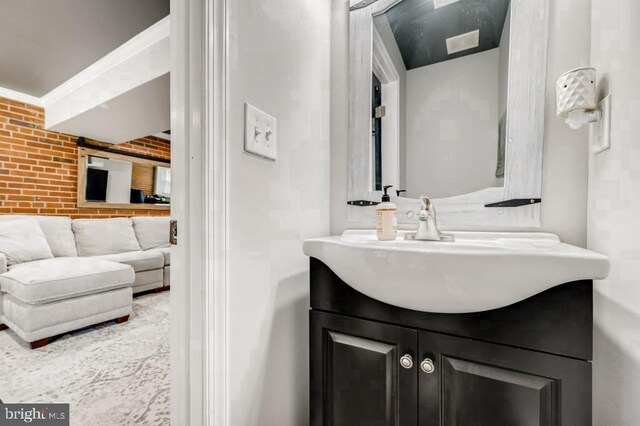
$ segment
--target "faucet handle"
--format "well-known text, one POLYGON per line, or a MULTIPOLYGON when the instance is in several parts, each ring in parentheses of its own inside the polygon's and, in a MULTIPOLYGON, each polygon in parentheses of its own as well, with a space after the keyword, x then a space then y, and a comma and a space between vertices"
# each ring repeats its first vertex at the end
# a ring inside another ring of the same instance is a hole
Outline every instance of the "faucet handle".
POLYGON ((427 195, 423 194, 420 198, 421 202, 421 210, 429 210, 430 205, 431 207, 431 202, 429 197, 427 195))

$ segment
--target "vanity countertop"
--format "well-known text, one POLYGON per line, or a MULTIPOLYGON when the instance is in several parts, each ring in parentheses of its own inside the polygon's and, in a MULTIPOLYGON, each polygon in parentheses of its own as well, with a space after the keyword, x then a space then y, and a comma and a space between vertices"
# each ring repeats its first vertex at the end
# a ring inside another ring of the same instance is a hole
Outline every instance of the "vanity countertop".
POLYGON ((362 293, 377 300, 399 307, 426 312, 443 313, 477 312, 500 308, 518 302, 555 286, 574 281, 606 278, 609 271, 609 259, 602 254, 561 242, 557 235, 549 233, 523 232, 446 232, 454 237, 454 241, 416 241, 404 239, 405 231, 401 231, 395 241, 378 241, 374 230, 347 230, 342 235, 306 240, 303 245, 304 253, 325 263, 345 282, 362 293))

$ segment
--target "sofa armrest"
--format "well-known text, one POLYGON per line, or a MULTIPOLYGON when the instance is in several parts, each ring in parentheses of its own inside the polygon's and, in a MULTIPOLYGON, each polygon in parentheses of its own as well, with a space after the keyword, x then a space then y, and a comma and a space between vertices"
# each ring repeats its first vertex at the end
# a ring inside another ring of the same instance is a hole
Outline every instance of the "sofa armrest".
POLYGON ((5 254, 0 252, 0 274, 7 272, 7 259, 5 254))

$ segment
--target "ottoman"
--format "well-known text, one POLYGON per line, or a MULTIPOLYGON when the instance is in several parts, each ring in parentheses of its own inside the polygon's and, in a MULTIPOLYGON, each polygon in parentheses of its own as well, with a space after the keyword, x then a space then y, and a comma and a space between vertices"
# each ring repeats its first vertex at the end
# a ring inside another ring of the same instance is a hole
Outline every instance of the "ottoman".
POLYGON ((132 286, 135 276, 132 266, 102 259, 71 257, 61 257, 17 264, 10 267, 8 271, 0 275, 0 322, 12 329, 17 335, 30 344, 32 349, 47 345, 49 338, 67 332, 111 320, 121 323, 127 320, 132 308, 132 286))

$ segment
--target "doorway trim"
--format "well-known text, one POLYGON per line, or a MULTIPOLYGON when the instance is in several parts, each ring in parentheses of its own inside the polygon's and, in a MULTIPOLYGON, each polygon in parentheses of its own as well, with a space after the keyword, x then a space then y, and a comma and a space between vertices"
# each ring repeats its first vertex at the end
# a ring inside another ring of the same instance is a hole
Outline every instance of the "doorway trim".
POLYGON ((171 4, 171 82, 172 166, 172 218, 178 222, 178 244, 172 247, 171 278, 173 282, 171 296, 171 425, 203 425, 222 426, 228 424, 227 347, 226 325, 227 283, 227 265, 226 148, 226 113, 225 74, 227 53, 226 36, 227 27, 226 0, 173 0, 171 4))
POLYGON ((382 181, 386 184, 392 185, 397 189, 401 189, 401 180, 400 153, 401 149, 400 127, 401 123, 400 108, 400 76, 386 48, 383 40, 376 26, 372 23, 372 70, 381 82, 382 98, 382 105, 386 106, 386 113, 382 118, 382 181))

